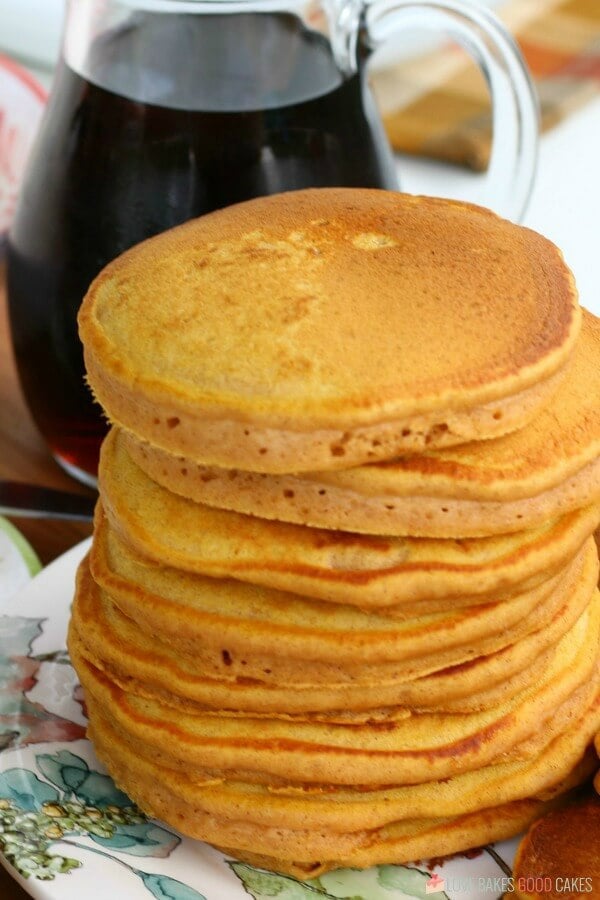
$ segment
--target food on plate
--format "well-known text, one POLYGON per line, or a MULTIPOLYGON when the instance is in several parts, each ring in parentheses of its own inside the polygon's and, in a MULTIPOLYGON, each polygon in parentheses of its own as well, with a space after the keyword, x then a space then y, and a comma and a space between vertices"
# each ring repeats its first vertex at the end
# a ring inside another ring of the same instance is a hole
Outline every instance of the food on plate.
POLYGON ((600 599, 595 531, 600 521, 600 321, 578 308, 573 280, 558 250, 542 237, 468 204, 375 191, 331 189, 268 197, 215 213, 144 243, 109 265, 91 287, 79 317, 90 383, 113 425, 102 450, 93 546, 79 568, 69 634, 69 651, 86 694, 90 737, 113 778, 146 812, 249 863, 306 878, 339 866, 363 867, 443 855, 516 834, 542 816, 565 805, 598 767, 592 741, 600 729, 600 599))
POLYGON ((516 900, 557 900, 563 898, 595 897, 600 895, 600 798, 586 795, 564 809, 554 811, 536 822, 520 842, 513 868, 514 894, 516 900))
POLYGON ((573 278, 556 247, 544 238, 470 204, 370 190, 324 189, 292 192, 254 200, 218 211, 138 245, 107 266, 90 287, 79 316, 89 384, 110 418, 153 445, 204 464, 274 473, 338 469, 374 460, 393 458, 403 451, 444 446, 506 433, 530 420, 556 389, 579 332, 581 318, 573 278))

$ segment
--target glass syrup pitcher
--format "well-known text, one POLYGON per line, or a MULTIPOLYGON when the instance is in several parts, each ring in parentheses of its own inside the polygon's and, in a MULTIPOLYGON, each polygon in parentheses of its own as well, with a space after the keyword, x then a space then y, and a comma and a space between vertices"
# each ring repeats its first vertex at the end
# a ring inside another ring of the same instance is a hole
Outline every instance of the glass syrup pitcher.
POLYGON ((399 190, 396 166, 364 73, 369 54, 400 29, 426 28, 444 33, 465 46, 483 70, 492 94, 494 137, 485 203, 510 218, 518 218, 527 202, 536 166, 537 108, 528 75, 511 38, 488 11, 462 0, 377 0, 368 4, 360 0, 138 0, 69 0, 62 55, 43 123, 29 164, 8 246, 8 275, 10 320, 20 379, 30 411, 56 459, 75 477, 94 482, 100 440, 107 428, 85 384, 75 316, 89 283, 106 263, 137 242, 191 218, 255 196, 306 187, 359 186, 399 190))

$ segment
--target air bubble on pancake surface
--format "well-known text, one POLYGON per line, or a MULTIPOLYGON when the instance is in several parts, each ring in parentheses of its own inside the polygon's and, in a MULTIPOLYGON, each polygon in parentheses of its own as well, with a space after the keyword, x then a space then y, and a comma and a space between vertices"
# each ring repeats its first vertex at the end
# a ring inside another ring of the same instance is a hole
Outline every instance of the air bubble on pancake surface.
POLYGON ((355 234, 351 242, 355 248, 363 250, 375 250, 397 246, 397 241, 388 235, 371 232, 355 234))

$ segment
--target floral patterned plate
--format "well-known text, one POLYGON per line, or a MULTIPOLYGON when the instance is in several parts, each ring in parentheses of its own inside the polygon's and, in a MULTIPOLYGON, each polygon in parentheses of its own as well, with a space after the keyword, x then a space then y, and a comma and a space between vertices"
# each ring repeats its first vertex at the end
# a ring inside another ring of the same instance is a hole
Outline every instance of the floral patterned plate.
POLYGON ((399 900, 436 895, 447 900, 497 900, 508 887, 515 842, 507 842, 445 859, 419 861, 412 865, 381 865, 365 871, 347 869, 329 873, 306 883, 237 862, 146 817, 114 784, 104 771, 85 736, 85 717, 80 689, 65 650, 65 638, 76 567, 89 545, 86 541, 54 562, 17 593, 7 597, 0 589, 0 860, 32 897, 47 900, 103 900, 113 897, 129 900, 314 900, 399 900))

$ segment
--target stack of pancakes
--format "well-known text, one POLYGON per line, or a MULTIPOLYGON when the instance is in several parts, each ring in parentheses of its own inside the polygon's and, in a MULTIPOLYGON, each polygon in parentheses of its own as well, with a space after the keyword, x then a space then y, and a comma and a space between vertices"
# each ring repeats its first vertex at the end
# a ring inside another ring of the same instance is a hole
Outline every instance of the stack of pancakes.
POLYGON ((589 745, 600 724, 600 602, 597 552, 592 535, 600 519, 600 321, 579 309, 571 276, 556 248, 540 236, 465 204, 372 191, 340 189, 292 193, 241 204, 190 223, 136 247, 109 266, 92 285, 79 316, 89 381, 114 426, 103 448, 94 544, 80 570, 68 645, 87 695, 91 738, 115 780, 149 813, 246 861, 306 877, 339 865, 365 866, 444 854, 515 834, 588 777, 596 765, 589 745))

